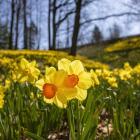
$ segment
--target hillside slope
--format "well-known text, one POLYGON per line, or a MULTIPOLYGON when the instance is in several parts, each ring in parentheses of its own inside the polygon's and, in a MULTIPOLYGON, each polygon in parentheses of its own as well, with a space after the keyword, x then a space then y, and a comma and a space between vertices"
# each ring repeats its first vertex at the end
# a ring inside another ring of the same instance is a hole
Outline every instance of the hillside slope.
POLYGON ((138 36, 131 36, 123 38, 118 39, 113 41, 109 41, 103 42, 100 46, 92 45, 82 47, 78 49, 78 54, 86 56, 86 57, 106 63, 107 63, 114 67, 120 66, 124 65, 122 64, 127 61, 131 63, 131 65, 136 65, 134 64, 140 63, 140 35, 136 35, 138 36))

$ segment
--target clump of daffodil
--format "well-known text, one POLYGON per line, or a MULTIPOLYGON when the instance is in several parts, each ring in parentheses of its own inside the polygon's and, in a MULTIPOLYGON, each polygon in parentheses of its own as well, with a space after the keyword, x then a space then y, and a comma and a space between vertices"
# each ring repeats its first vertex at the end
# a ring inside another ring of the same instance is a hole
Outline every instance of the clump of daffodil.
POLYGON ((20 62, 17 66, 17 69, 16 67, 14 72, 13 70, 13 79, 17 81, 22 83, 27 81, 31 83, 32 83, 36 82, 34 81, 37 80, 40 73, 39 69, 36 68, 36 61, 29 62, 24 58, 22 58, 20 62))
POLYGON ((132 72, 133 70, 127 61, 125 64, 124 62, 124 69, 120 69, 119 72, 120 79, 126 81, 132 77, 132 72))
POLYGON ((1 84, 0 87, 0 108, 2 108, 4 104, 4 95, 5 89, 1 84))
POLYGON ((100 69, 96 69, 95 72, 98 77, 100 77, 102 74, 102 70, 100 69))
POLYGON ((133 70, 129 63, 127 62, 125 63, 124 64, 124 69, 128 71, 132 71, 133 70))
POLYGON ((4 85, 5 89, 8 89, 10 87, 11 83, 12 82, 8 79, 6 79, 5 82, 5 87, 4 85))
POLYGON ((108 76, 109 78, 112 74, 112 71, 111 71, 107 69, 103 69, 103 70, 101 75, 103 79, 108 79, 108 76))
POLYGON ((136 65, 133 69, 133 73, 139 76, 140 76, 140 64, 136 65))
POLYGON ((111 87, 116 88, 118 87, 117 81, 116 77, 115 77, 111 76, 113 77, 109 77, 108 76, 107 81, 111 87))
POLYGON ((41 79, 36 82, 36 86, 42 91, 44 97, 44 101, 47 103, 48 103, 52 104, 53 103, 59 107, 64 108, 67 106, 67 101, 72 99, 75 98, 76 98, 77 92, 77 88, 73 87, 65 87, 65 83, 68 75, 67 74, 64 70, 60 70, 56 71, 57 70, 53 67, 49 67, 51 68, 46 68, 45 76, 41 79))
POLYGON ((118 87, 117 80, 115 76, 114 72, 108 69, 104 69, 102 70, 98 71, 100 70, 96 71, 98 70, 94 71, 101 77, 108 82, 108 84, 112 87, 118 88, 116 87, 118 87))
POLYGON ((4 94, 0 94, 0 108, 2 108, 4 104, 4 94))
POLYGON ((120 77, 121 80, 126 81, 132 78, 133 69, 127 61, 125 64, 124 62, 124 67, 120 69, 117 68, 113 70, 113 75, 120 77))
POLYGON ((131 71, 122 69, 119 70, 119 75, 120 79, 126 81, 132 77, 131 75, 131 71))
POLYGON ((83 100, 87 97, 87 89, 92 85, 92 81, 89 73, 85 71, 85 70, 81 62, 82 61, 77 60, 71 61, 67 59, 64 58, 59 61, 58 62, 58 68, 59 70, 63 70, 67 73, 67 77, 65 77, 64 82, 65 87, 68 88, 72 88, 70 89, 76 88, 77 90, 77 95, 76 97, 77 99, 82 101, 83 100))
POLYGON ((95 73, 93 69, 91 69, 90 72, 91 77, 92 81, 92 85, 93 87, 100 84, 99 80, 96 73, 95 73))

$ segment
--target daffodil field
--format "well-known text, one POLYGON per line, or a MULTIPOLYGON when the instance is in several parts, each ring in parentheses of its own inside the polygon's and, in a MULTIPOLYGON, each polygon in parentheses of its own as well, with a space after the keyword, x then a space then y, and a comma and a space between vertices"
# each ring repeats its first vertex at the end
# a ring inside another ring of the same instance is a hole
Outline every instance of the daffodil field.
POLYGON ((140 63, 133 67, 127 62, 126 62, 122 68, 111 68, 107 65, 99 62, 93 61, 81 56, 73 57, 61 52, 25 51, 1 51, 0 54, 0 140, 54 140, 52 139, 71 140, 140 140, 140 63))

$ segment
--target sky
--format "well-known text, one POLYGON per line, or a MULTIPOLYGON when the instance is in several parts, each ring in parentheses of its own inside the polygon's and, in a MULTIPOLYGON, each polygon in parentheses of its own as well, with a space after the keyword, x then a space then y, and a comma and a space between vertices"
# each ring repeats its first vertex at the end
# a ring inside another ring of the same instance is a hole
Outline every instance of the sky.
MULTIPOLYGON (((114 17, 101 21, 97 21, 92 23, 92 24, 89 28, 88 32, 92 29, 94 28, 95 24, 99 26, 105 37, 106 39, 109 35, 109 31, 108 29, 112 27, 114 23, 118 24, 121 28, 122 32, 121 31, 121 36, 127 36, 131 35, 138 34, 140 33, 140 20, 135 20, 133 17, 123 16, 122 17, 112 18, 114 17)), ((101 0, 103 1, 102 3, 98 3, 98 5, 94 4, 94 3, 88 7, 91 10, 89 11, 93 11, 93 15, 91 12, 90 17, 92 19, 100 17, 105 17, 103 16, 114 14, 126 12, 132 11, 132 10, 124 4, 130 4, 130 0, 101 0), (102 7, 106 7, 104 8, 102 8, 102 7)))
MULTIPOLYGON (((109 36, 109 29, 113 27, 114 24, 116 24, 120 26, 121 30, 121 36, 127 36, 131 35, 140 34, 140 20, 136 19, 136 17, 128 16, 121 16, 123 17, 112 18, 114 17, 105 20, 95 21, 90 24, 86 24, 83 26, 82 26, 80 31, 80 35, 82 34, 83 36, 82 41, 79 42, 79 44, 83 44, 88 43, 91 38, 91 32, 94 28, 96 24, 100 29, 102 32, 105 39, 107 39, 109 36)), ((95 19, 93 18, 103 17, 107 15, 116 14, 120 13, 133 11, 131 7, 130 9, 127 5, 131 4, 131 0, 94 0, 96 1, 92 3, 85 8, 83 9, 82 14, 88 16, 89 19, 95 19)), ((40 19, 41 23, 39 29, 40 27, 41 33, 41 39, 40 48, 43 49, 49 48, 48 47, 48 40, 47 34, 48 28, 46 22, 47 24, 47 6, 48 0, 38 0, 38 7, 41 7, 41 11, 38 15, 38 16, 40 19)), ((65 32, 61 32, 59 38, 61 43, 65 38, 65 32)), ((34 11, 32 17, 35 22, 36 20, 36 11, 34 11)), ((21 38, 19 42, 20 45, 21 43, 23 39, 21 38)), ((4 11, 6 12, 0 12, 5 14, 9 11, 4 11)), ((140 10, 140 8, 136 5, 135 8, 139 8, 138 10, 140 10)), ((24 33, 23 32, 21 29, 20 34, 24 33)), ((65 46, 63 42, 61 46, 65 46)), ((33 9, 36 9, 34 6, 33 9)), ((3 9, 1 8, 0 8, 1 11, 3 9)), ((33 0, 32 0, 33 2, 35 1, 33 0)), ((84 20, 84 19, 85 18, 81 19, 84 20)), ((65 26, 64 24, 63 28, 65 26)))
MULTIPOLYGON (((84 36, 84 38, 82 40, 81 44, 88 43, 88 42, 91 37, 91 32, 94 28, 95 25, 99 26, 103 34, 105 39, 107 39, 109 36, 109 30, 115 23, 119 25, 121 29, 121 35, 119 36, 127 36, 131 35, 140 34, 140 20, 138 20, 134 17, 130 16, 121 16, 123 17, 112 18, 114 17, 101 21, 92 22, 92 24, 81 27, 80 35, 81 34, 85 35, 84 36)), ((127 6, 127 4, 131 4, 131 0, 98 0, 89 5, 83 10, 84 14, 87 14, 89 19, 95 19, 93 18, 103 17, 107 15, 116 14, 120 13, 133 11, 132 9, 127 6), (101 2, 98 2, 99 1, 101 2)), ((47 32, 47 30, 42 30, 42 38, 41 43, 42 49, 44 45, 45 48, 46 47, 47 37, 45 37, 47 32)), ((44 20, 42 20, 42 24, 43 28, 47 29, 47 25, 44 23, 44 20)), ((61 40, 63 40, 64 36, 63 32, 60 39, 61 40)), ((42 18, 43 19, 47 18, 48 17, 44 14, 42 18)))

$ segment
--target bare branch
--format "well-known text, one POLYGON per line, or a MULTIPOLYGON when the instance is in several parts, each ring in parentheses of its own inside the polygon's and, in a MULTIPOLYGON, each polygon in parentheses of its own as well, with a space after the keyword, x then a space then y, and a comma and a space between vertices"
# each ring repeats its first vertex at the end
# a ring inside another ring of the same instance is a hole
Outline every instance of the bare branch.
POLYGON ((55 24, 58 26, 60 26, 60 24, 68 18, 71 14, 75 13, 75 10, 73 10, 69 12, 55 24))
POLYGON ((129 7, 127 8, 132 8, 130 9, 137 11, 135 12, 140 12, 140 8, 139 10, 138 7, 134 7, 134 6, 130 4, 122 3, 123 5, 129 7))
MULTIPOLYGON (((129 15, 136 16, 140 14, 138 13, 127 12, 125 13, 115 14, 107 15, 103 17, 96 18, 87 20, 80 23, 81 25, 81 26, 87 23, 94 22, 95 21, 106 20, 110 18, 117 17, 119 17, 129 15)), ((70 30, 74 27, 72 26, 70 26, 69 29, 70 30)), ((59 31, 64 32, 66 31, 63 29, 59 31)))
POLYGON ((131 15, 135 16, 139 15, 139 13, 131 12, 124 12, 126 13, 113 14, 102 17, 91 19, 85 21, 81 23, 81 25, 92 22, 102 20, 107 20, 109 18, 115 17, 119 17, 127 15, 131 15))
POLYGON ((57 7, 56 5, 56 9, 58 9, 67 5, 68 3, 69 5, 73 4, 73 2, 69 2, 69 0, 67 0, 63 3, 60 3, 57 7))
POLYGON ((99 1, 97 0, 85 0, 84 4, 83 2, 82 5, 84 7, 92 3, 92 2, 99 1))

